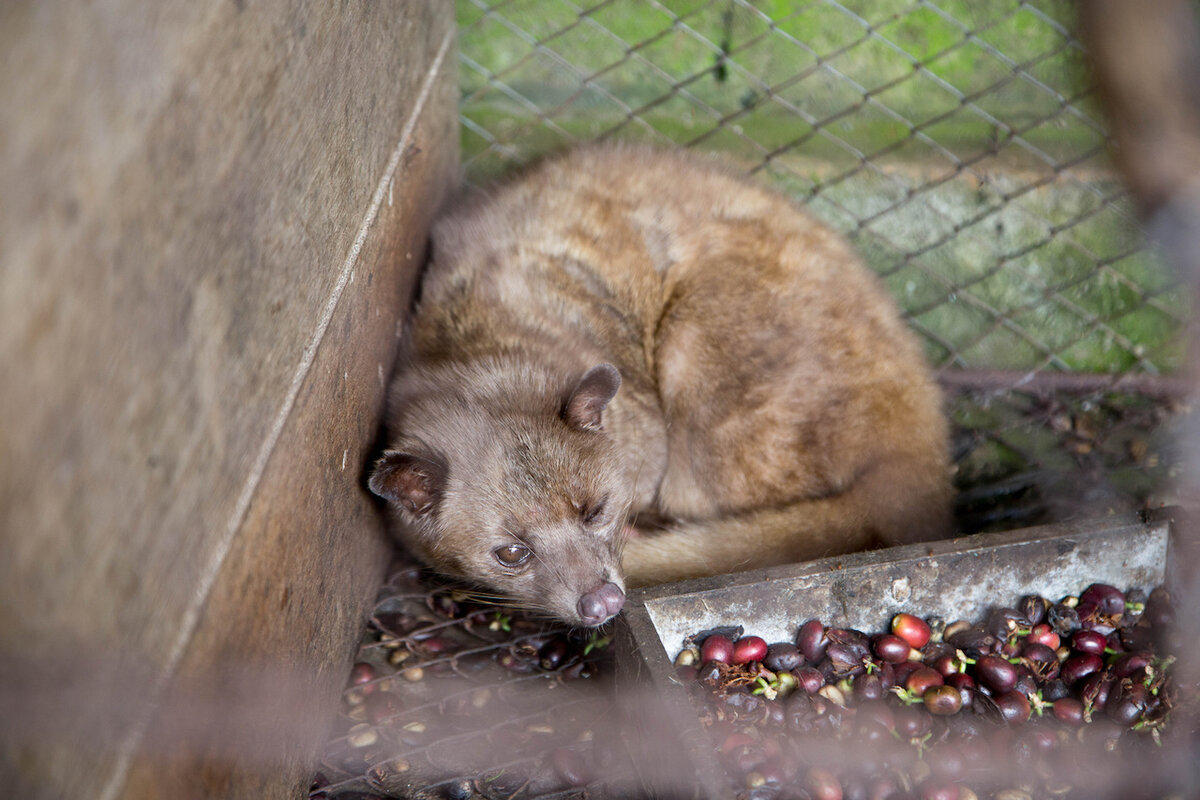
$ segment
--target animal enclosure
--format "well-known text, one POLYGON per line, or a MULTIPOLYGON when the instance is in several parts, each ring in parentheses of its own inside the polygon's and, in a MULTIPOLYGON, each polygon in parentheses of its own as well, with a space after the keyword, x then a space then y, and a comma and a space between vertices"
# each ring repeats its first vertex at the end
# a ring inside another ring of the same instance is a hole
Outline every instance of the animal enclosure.
MULTIPOLYGON (((1177 431, 1187 410, 1176 372, 1184 363, 1183 331, 1190 312, 1185 291, 1145 240, 1132 201, 1108 157, 1110 141, 1090 80, 1071 2, 974 2, 951 0, 458 0, 461 145, 465 179, 479 188, 540 156, 595 138, 630 140, 716 152, 843 232, 890 289, 937 370, 955 433, 959 530, 969 534, 1157 506, 1171 499, 1171 482, 1183 460, 1177 431)), ((361 655, 380 664, 412 651, 390 666, 458 669, 457 654, 530 658, 528 641, 541 645, 547 632, 523 629, 506 644, 493 627, 473 644, 424 651, 418 642, 440 630, 470 628, 470 605, 447 606, 438 589, 399 583, 396 576, 383 592, 361 655), (402 609, 413 628, 394 628, 402 609)), ((511 782, 513 765, 550 763, 533 753, 540 715, 516 735, 524 749, 501 766, 446 772, 430 782, 430 798, 472 791, 495 797, 606 796, 602 778, 571 787, 564 777, 511 782)), ((332 744, 320 791, 394 787, 396 797, 414 789, 411 780, 387 771, 396 752, 430 753, 432 745, 402 742, 364 765, 362 778, 334 763, 350 742, 346 733, 332 744)), ((382 668, 370 681, 413 697, 420 695, 382 668)), ((606 663, 581 644, 577 664, 602 674, 606 663)), ((342 731, 369 720, 354 699, 342 731)), ((537 684, 523 672, 513 683, 537 684)))

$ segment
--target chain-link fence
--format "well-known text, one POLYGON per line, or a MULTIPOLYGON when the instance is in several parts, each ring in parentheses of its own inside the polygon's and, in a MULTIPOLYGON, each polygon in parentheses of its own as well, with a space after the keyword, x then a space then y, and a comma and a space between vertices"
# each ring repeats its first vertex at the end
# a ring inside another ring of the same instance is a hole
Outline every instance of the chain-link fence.
POLYGON ((586 138, 620 137, 726 151, 751 173, 762 175, 850 236, 886 280, 941 367, 1163 372, 1178 363, 1174 336, 1184 312, 1166 273, 1143 246, 1133 212, 1105 157, 1105 130, 1088 96, 1083 53, 1071 30, 1070 3, 867 2, 795 2, 614 0, 595 2, 460 2, 463 146, 467 175, 478 182, 532 157, 586 138))
MULTIPOLYGON (((936 0, 458 0, 463 161, 468 182, 482 185, 521 164, 581 141, 610 137, 719 151, 845 233, 891 289, 941 375, 954 428, 962 531, 1001 528, 1161 503, 1178 463, 1179 385, 1169 375, 1182 363, 1182 325, 1190 311, 1171 274, 1145 245, 1132 204, 1106 157, 1107 133, 1089 90, 1086 61, 1069 2, 936 0)), ((385 586, 358 668, 316 795, 341 797, 447 797, 624 796, 603 722, 608 703, 572 677, 605 668, 587 642, 554 629, 480 608, 401 571, 385 586)))
MULTIPOLYGON (((459 0, 463 162, 469 182, 484 183, 520 164, 586 139, 619 138, 714 150, 780 189, 846 234, 888 285, 950 384, 950 413, 970 442, 997 438, 980 424, 995 417, 994 406, 1007 404, 1010 430, 1031 406, 1013 387, 1045 397, 1047 384, 1035 373, 1074 373, 1072 384, 1055 383, 1048 393, 1091 408, 1122 378, 1130 395, 1164 398, 1172 383, 1159 379, 1181 363, 1181 325, 1189 311, 1172 275, 1145 245, 1132 204, 1106 156, 1107 134, 1089 88, 1086 61, 1069 1, 972 3, 968 0, 600 0, 459 0), (984 396, 992 412, 975 413, 984 396)), ((970 481, 1037 482, 1055 465, 1092 478, 1108 474, 1062 434, 1073 428, 1039 418, 1025 421, 1039 431, 1028 449, 1005 448, 998 461, 977 450, 964 473, 970 481)), ((1151 480, 1121 482, 1136 495, 1127 504, 1154 502, 1160 461, 1134 459, 1118 466, 1150 469, 1151 480)), ((1109 415, 1095 436, 1126 441, 1150 436, 1122 415, 1109 415)))

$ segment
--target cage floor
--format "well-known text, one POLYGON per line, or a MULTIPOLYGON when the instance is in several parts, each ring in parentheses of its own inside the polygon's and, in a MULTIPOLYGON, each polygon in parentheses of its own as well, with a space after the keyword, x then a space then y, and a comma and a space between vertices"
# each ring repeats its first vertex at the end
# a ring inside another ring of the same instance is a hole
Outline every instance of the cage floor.
MULTIPOLYGON (((569 630, 446 583, 398 556, 372 613, 332 736, 317 766, 310 797, 346 800, 388 798, 522 800, 529 798, 597 798, 637 796, 637 786, 610 698, 612 670, 605 633, 569 630)), ((1051 385, 1034 375, 1014 391, 1012 376, 961 375, 945 380, 959 491, 956 512, 961 533, 993 531, 1159 506, 1170 502, 1170 486, 1181 465, 1178 433, 1190 410, 1178 400, 1170 382, 1147 386, 1143 392, 1116 391, 1104 384, 1051 385)))

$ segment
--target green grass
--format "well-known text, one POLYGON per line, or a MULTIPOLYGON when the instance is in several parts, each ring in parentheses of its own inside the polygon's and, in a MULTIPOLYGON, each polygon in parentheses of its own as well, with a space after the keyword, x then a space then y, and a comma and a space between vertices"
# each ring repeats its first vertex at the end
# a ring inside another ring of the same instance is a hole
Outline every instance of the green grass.
POLYGON ((484 182, 533 157, 580 140, 609 136, 723 151, 848 234, 895 294, 938 364, 981 368, 1170 371, 1180 364, 1179 324, 1189 311, 1165 268, 1143 244, 1134 212, 1105 159, 1101 115, 1086 95, 1083 54, 1071 38, 1072 12, 1069 2, 974 2, 970 0, 844 0, 837 5, 813 0, 612 0, 458 0, 463 158, 470 181, 484 182))

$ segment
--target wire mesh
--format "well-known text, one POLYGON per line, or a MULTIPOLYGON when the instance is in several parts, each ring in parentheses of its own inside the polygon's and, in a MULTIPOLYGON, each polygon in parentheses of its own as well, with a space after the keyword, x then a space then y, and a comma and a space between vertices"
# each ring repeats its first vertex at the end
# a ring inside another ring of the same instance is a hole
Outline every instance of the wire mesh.
POLYGON ((939 368, 1164 373, 1180 363, 1178 331, 1188 311, 1171 275, 1145 246, 1130 202, 1105 158, 1106 134, 1087 87, 1084 53, 1072 30, 1072 6, 1065 2, 970 3, 966 0, 767 2, 744 0, 608 0, 593 3, 460 0, 463 161, 469 181, 482 182, 519 164, 583 139, 622 138, 722 151, 847 234, 890 287, 939 368))

